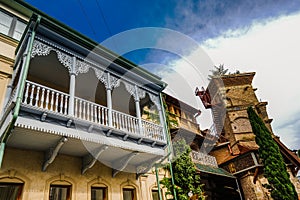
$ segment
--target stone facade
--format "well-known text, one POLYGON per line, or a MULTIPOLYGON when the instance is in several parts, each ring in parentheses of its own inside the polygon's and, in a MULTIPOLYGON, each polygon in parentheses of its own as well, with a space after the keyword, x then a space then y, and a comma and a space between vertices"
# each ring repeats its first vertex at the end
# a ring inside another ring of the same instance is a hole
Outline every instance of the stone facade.
MULTIPOLYGON (((210 94, 212 98, 212 108, 214 111, 214 106, 217 107, 222 104, 213 105, 213 102, 218 102, 214 99, 222 99, 225 110, 223 118, 224 121, 220 139, 218 144, 210 154, 216 157, 218 164, 224 167, 236 176, 238 177, 246 200, 258 200, 271 199, 269 191, 262 186, 268 183, 267 179, 263 175, 263 167, 256 153, 259 148, 255 141, 255 137, 247 113, 247 108, 250 106, 254 107, 258 114, 263 120, 270 131, 274 136, 271 125, 272 119, 269 118, 266 110, 267 102, 259 102, 255 94, 256 89, 252 87, 252 81, 255 73, 243 73, 241 74, 225 75, 219 78, 212 79, 208 88, 210 94), (253 159, 252 161, 251 157, 245 159, 250 151, 253 159)), ((299 158, 297 159, 290 150, 285 147, 284 148, 287 154, 283 154, 287 161, 288 171, 289 169, 297 166, 299 170, 299 158), (292 167, 289 162, 288 159, 293 159, 292 167)), ((296 179, 295 173, 290 173, 290 177, 299 195, 299 180, 296 179)), ((214 121, 221 121, 219 116, 213 112, 214 121)))
POLYGON ((0 35, 0 92, 1 90, 0 97, 0 108, 2 108, 4 99, 5 98, 6 90, 12 75, 13 69, 12 69, 14 62, 14 52, 16 47, 18 43, 17 41, 4 35, 0 35))
MULTIPOLYGON (((91 187, 97 186, 105 187, 107 190, 107 200, 122 200, 123 188, 129 188, 134 189, 135 195, 135 199, 152 200, 152 189, 157 190, 156 180, 154 172, 151 171, 137 179, 134 173, 121 172, 114 178, 111 177, 112 173, 112 169, 101 163, 97 162, 94 167, 82 175, 80 167, 82 160, 78 157, 63 155, 59 155, 53 164, 49 166, 46 172, 42 172, 41 167, 44 157, 43 152, 39 152, 30 150, 26 150, 11 148, 7 148, 4 158, 3 165, 0 171, 0 183, 5 182, 20 183, 24 184, 21 199, 25 200, 40 199, 48 199, 50 184, 65 185, 71 185, 71 199, 76 200, 91 200, 91 187)), ((163 171, 160 171, 159 176, 161 180, 165 174, 163 171)))

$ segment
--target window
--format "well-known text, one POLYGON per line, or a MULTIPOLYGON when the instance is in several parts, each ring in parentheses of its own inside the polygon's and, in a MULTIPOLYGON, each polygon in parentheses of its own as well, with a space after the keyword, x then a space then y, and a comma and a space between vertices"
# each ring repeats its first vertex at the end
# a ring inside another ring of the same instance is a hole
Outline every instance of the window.
POLYGON ((69 185, 51 185, 50 188, 49 200, 70 200, 71 198, 71 186, 69 185))
POLYGON ((24 31, 26 27, 26 24, 18 20, 16 22, 15 28, 13 34, 12 38, 13 37, 15 39, 20 40, 24 31))
POLYGON ((154 190, 156 189, 152 190, 152 200, 159 200, 159 195, 158 190, 154 190))
POLYGON ((0 33, 4 34, 13 38, 17 40, 20 40, 23 33, 26 27, 26 23, 20 19, 2 10, 0 10, 0 33))
POLYGON ((134 194, 135 192, 134 191, 136 190, 129 188, 131 189, 127 188, 124 188, 123 191, 123 200, 135 200, 134 194))
POLYGON ((20 200, 21 198, 22 191, 23 187, 23 184, 21 183, 0 183, 0 200, 20 200))
POLYGON ((106 197, 107 189, 104 187, 92 187, 91 190, 91 200, 104 200, 108 199, 106 197))

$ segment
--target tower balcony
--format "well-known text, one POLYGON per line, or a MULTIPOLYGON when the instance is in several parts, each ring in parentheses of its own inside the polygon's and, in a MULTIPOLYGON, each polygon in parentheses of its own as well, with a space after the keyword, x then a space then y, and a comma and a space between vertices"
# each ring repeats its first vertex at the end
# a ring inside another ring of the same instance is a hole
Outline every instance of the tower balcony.
POLYGON ((218 168, 217 162, 215 157, 210 155, 195 151, 192 151, 191 154, 192 159, 194 163, 198 163, 203 165, 207 165, 213 167, 218 168))

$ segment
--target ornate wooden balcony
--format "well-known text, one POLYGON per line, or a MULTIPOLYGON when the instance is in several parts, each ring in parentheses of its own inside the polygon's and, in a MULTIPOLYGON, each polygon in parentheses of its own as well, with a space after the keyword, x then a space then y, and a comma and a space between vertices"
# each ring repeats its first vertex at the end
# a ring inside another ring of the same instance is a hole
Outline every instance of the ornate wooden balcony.
POLYGON ((133 172, 140 174, 147 172, 154 162, 166 156, 165 148, 167 144, 165 135, 166 131, 160 95, 166 84, 157 76, 143 69, 119 55, 114 53, 100 45, 65 27, 60 26, 50 20, 34 14, 31 19, 16 51, 16 55, 13 74, 6 92, 5 105, 0 121, 0 137, 5 139, 6 145, 13 148, 26 149, 45 152, 44 163, 42 167, 43 172, 53 162, 58 153, 73 156, 82 157, 82 173, 91 168, 98 160, 112 168, 114 177, 119 171, 133 172), (159 114, 159 120, 153 122, 143 119, 141 115, 145 106, 159 114))
POLYGON ((109 127, 111 123, 113 129, 138 137, 147 138, 151 140, 161 142, 165 142, 165 138, 162 126, 145 120, 141 120, 142 130, 140 130, 139 126, 139 122, 138 118, 112 109, 112 122, 109 122, 109 118, 108 115, 109 111, 107 107, 82 99, 83 98, 74 97, 74 109, 69 109, 71 108, 69 103, 70 97, 68 94, 53 89, 27 80, 26 83, 26 87, 22 103, 24 107, 28 108, 45 113, 51 113, 52 115, 63 116, 77 120, 85 121, 87 123, 97 126, 105 126, 109 127), (73 110, 74 110, 74 113, 69 113, 73 110))

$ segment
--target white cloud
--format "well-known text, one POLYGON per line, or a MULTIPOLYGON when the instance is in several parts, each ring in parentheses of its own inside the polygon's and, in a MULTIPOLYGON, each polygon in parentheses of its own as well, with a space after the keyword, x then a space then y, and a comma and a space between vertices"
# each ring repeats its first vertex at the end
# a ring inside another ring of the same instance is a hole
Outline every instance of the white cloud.
POLYGON ((274 118, 273 127, 275 134, 279 135, 286 144, 292 148, 300 148, 300 144, 293 142, 294 137, 300 138, 300 132, 296 133, 290 126, 278 128, 280 125, 285 124, 294 116, 300 112, 300 106, 299 102, 300 96, 300 53, 300 30, 299 26, 300 22, 300 13, 279 18, 262 24, 257 23, 244 35, 230 38, 220 37, 205 41, 203 47, 216 65, 223 64, 232 71, 238 70, 245 72, 256 71, 253 86, 258 88, 257 95, 260 100, 269 102, 268 109, 269 117, 274 118))
POLYGON ((267 101, 269 117, 274 119, 272 125, 274 131, 289 148, 300 149, 300 132, 298 132, 297 124, 290 123, 286 126, 300 111, 300 106, 299 102, 300 96, 300 30, 299 26, 300 22, 300 13, 294 15, 282 17, 267 22, 255 23, 248 31, 242 30, 231 30, 226 32, 223 36, 205 41, 202 46, 197 49, 184 58, 169 63, 174 71, 161 74, 160 75, 169 85, 166 92, 197 108, 199 108, 204 111, 199 120, 202 129, 210 127, 211 123, 210 111, 204 109, 198 97, 194 97, 194 90, 196 86, 201 87, 207 84, 206 78, 208 69, 223 63, 232 72, 239 70, 242 72, 257 72, 252 85, 258 89, 256 93, 260 101, 267 101), (196 68, 189 63, 198 63, 196 68), (203 56, 205 51, 210 58, 203 56), (199 51, 203 57, 199 57, 199 51))

